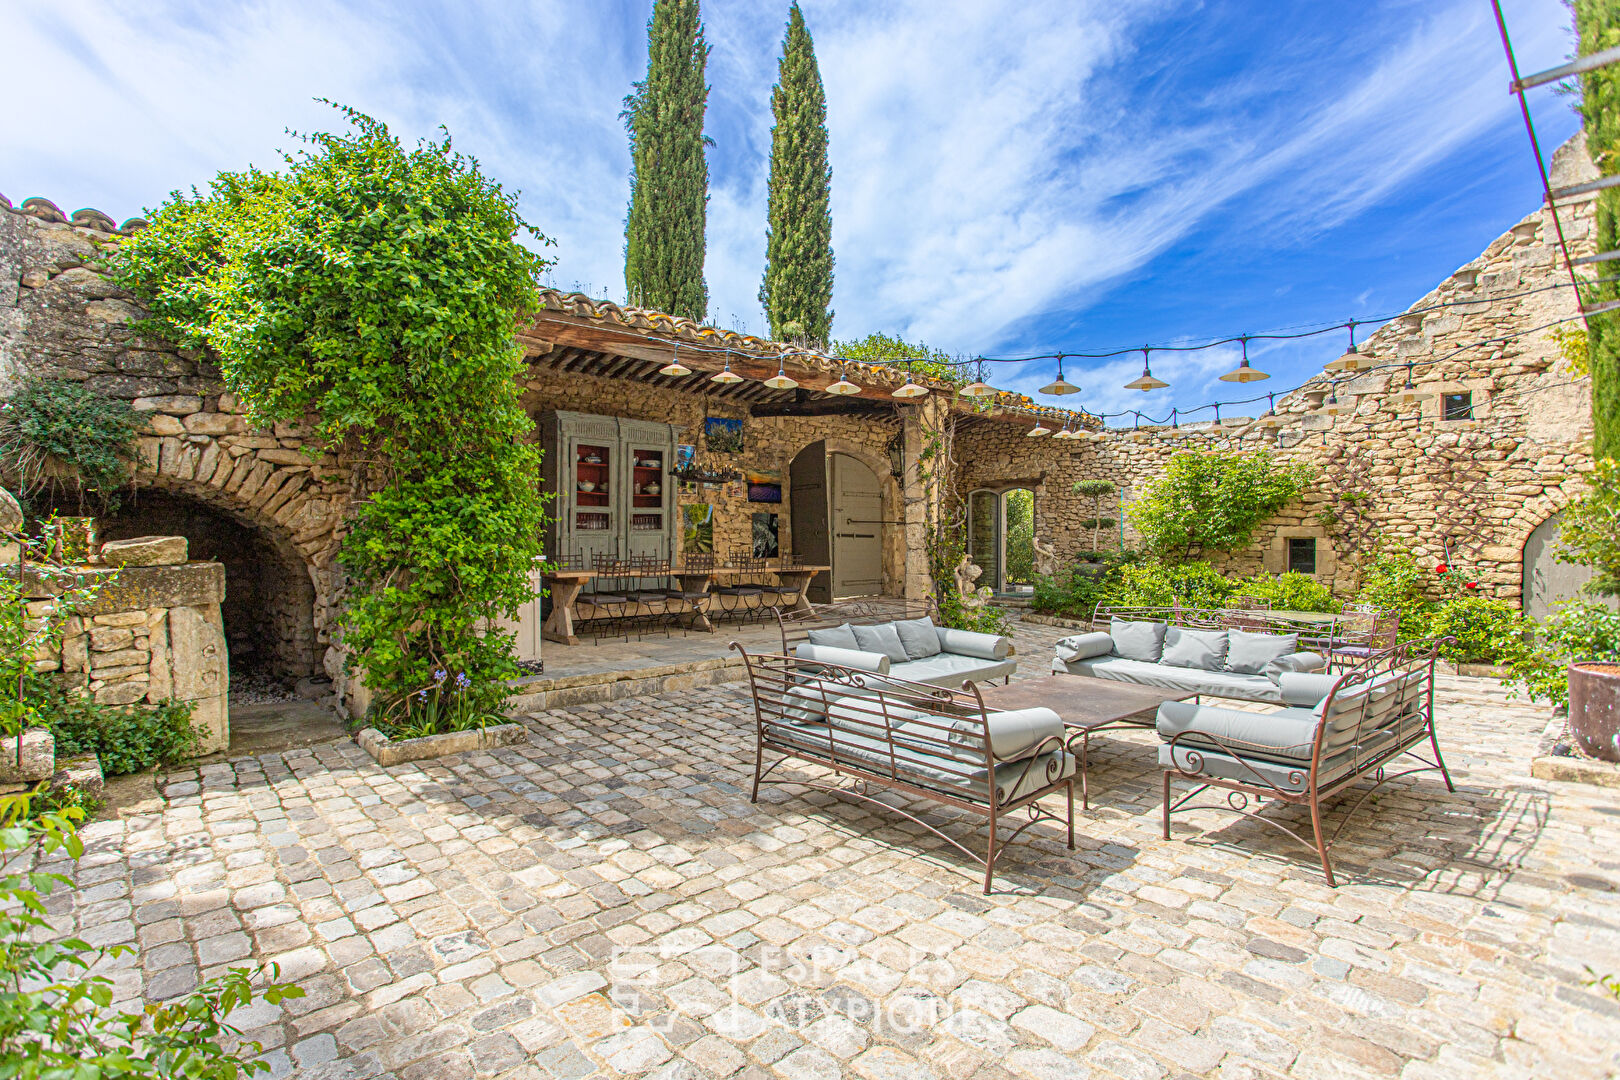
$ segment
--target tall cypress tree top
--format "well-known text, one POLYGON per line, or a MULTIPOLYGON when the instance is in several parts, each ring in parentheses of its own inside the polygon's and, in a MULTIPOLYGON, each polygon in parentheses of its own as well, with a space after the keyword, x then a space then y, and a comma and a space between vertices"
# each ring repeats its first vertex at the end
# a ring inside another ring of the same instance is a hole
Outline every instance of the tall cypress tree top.
POLYGON ((708 89, 704 79, 708 48, 704 40, 698 0, 656 0, 648 26, 648 73, 625 100, 623 119, 630 137, 632 155, 631 198, 626 222, 625 279, 629 302, 697 320, 706 318, 709 295, 704 277, 706 212, 708 176, 703 129, 708 89))
POLYGON ((804 337, 821 343, 830 339, 834 257, 831 246, 830 182, 825 95, 811 37, 797 2, 792 3, 779 66, 779 78, 772 95, 774 122, 768 200, 767 265, 759 297, 766 312, 773 338, 804 337))

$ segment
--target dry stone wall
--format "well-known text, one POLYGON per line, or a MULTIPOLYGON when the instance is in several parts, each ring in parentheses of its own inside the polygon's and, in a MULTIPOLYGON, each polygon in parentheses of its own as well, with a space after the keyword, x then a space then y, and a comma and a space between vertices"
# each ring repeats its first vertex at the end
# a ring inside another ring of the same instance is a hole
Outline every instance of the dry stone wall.
MULTIPOLYGON (((184 540, 180 540, 180 564, 79 569, 82 582, 101 586, 92 603, 67 620, 60 649, 40 648, 32 658, 35 672, 56 674, 67 687, 80 689, 99 703, 108 705, 153 704, 172 699, 192 703, 193 721, 207 732, 200 753, 223 751, 229 744, 228 663, 220 609, 224 594, 224 567, 213 562, 185 562, 184 540)), ((32 588, 26 588, 29 618, 44 619, 54 591, 34 578, 32 588)))
MULTIPOLYGON (((1061 556, 1074 559, 1090 549, 1092 535, 1078 523, 1092 517, 1091 500, 1071 493, 1078 479, 1106 479, 1120 486, 1128 504, 1177 452, 1269 448, 1281 459, 1315 466, 1319 477, 1305 497, 1267 524, 1249 549, 1220 560, 1232 573, 1285 570, 1288 538, 1317 538, 1318 576, 1343 594, 1352 591, 1368 558, 1382 547, 1403 546, 1421 560, 1454 562, 1486 592, 1516 601, 1521 597, 1523 547, 1532 530, 1583 491, 1582 473, 1590 470, 1590 379, 1569 369, 1545 324, 1577 313, 1548 212, 1529 214, 1359 348, 1375 368, 1337 383, 1323 374, 1278 400, 1272 415, 1171 429, 1110 430, 1086 443, 1029 438, 988 425, 973 426, 958 439, 956 490, 1034 486, 1036 537, 1053 542, 1061 556), (1443 419, 1442 395, 1463 393, 1473 398, 1472 419, 1443 419), (1342 411, 1322 406, 1332 390, 1342 411), (1404 390, 1409 365, 1414 391, 1404 390)), ((1562 147, 1553 159, 1554 186, 1578 183, 1596 175, 1580 138, 1562 147)), ((1587 198, 1560 212, 1576 258, 1593 251, 1592 202, 1587 198)))

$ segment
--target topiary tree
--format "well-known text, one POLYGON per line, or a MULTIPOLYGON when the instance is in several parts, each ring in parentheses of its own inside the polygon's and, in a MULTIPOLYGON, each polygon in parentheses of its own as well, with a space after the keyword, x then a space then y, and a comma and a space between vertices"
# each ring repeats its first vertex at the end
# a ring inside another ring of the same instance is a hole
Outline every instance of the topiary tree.
POLYGON ((1207 553, 1228 552, 1249 545, 1260 525, 1302 494, 1315 473, 1304 464, 1279 464, 1267 451, 1231 453, 1185 451, 1172 456, 1163 476, 1147 484, 1127 512, 1139 534, 1145 552, 1168 561, 1185 561, 1207 553))
POLYGON ((1103 499, 1116 493, 1117 487, 1113 482, 1099 479, 1076 481, 1072 488, 1074 494, 1092 499, 1093 516, 1080 522, 1081 527, 1091 530, 1091 551, 1096 552, 1099 546, 1098 534, 1101 529, 1115 527, 1118 523, 1117 518, 1103 517, 1103 499))
POLYGON ((177 194, 148 216, 152 225, 123 244, 113 265, 122 282, 150 304, 143 330, 217 355, 224 378, 257 425, 314 418, 316 434, 330 444, 346 442, 368 462, 367 486, 340 550, 352 583, 341 625, 344 644, 385 720, 404 721, 450 682, 458 707, 438 712, 468 724, 492 716, 507 695, 503 680, 517 672, 508 635, 490 627, 530 598, 529 577, 545 518, 531 421, 521 406, 517 379, 524 366, 512 332, 547 262, 516 240, 525 226, 510 196, 443 140, 405 150, 382 123, 344 107, 352 133, 308 135, 309 150, 286 157, 283 172, 222 173, 204 194, 177 194))

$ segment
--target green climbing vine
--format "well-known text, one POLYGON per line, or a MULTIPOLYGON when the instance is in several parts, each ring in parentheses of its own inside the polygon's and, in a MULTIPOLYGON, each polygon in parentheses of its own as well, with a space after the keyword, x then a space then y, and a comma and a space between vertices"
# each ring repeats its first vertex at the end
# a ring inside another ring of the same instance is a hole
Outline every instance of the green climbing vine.
POLYGON ((75 491, 80 508, 106 513, 116 510, 130 478, 141 420, 127 402, 102 396, 80 382, 25 376, 0 405, 0 470, 25 499, 61 488, 75 491))
POLYGON ((149 216, 152 225, 124 244, 114 264, 120 279, 150 305, 144 329, 187 347, 210 349, 255 424, 313 419, 317 435, 331 444, 345 443, 364 466, 364 485, 340 554, 352 581, 341 626, 344 643, 374 697, 373 711, 383 723, 416 723, 432 695, 435 715, 478 724, 497 711, 506 694, 502 680, 515 672, 510 636, 492 626, 528 598, 530 561, 538 555, 546 501, 537 487, 539 456, 516 380, 523 363, 512 332, 547 261, 517 240, 522 233, 549 244, 517 215, 516 199, 451 148, 449 136, 405 149, 382 122, 338 105, 352 130, 304 136, 305 150, 285 156, 281 170, 221 173, 204 193, 176 194, 149 216))

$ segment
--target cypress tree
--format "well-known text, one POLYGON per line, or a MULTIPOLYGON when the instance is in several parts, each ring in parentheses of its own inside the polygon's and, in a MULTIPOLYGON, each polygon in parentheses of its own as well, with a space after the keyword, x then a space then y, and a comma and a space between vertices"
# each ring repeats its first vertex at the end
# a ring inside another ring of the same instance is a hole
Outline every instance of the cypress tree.
POLYGON ((825 96, 811 37, 797 2, 792 3, 779 65, 779 80, 771 94, 774 120, 768 199, 767 263, 759 298, 765 310, 773 337, 803 337, 823 343, 829 339, 833 313, 831 309, 834 259, 831 244, 830 181, 825 96))
MULTIPOLYGON (((1620 316, 1613 312, 1588 317, 1588 355, 1593 382, 1594 455, 1598 457, 1620 458, 1620 316)), ((1602 176, 1620 172, 1620 67, 1612 65, 1581 75, 1582 110, 1589 153, 1602 176)), ((1575 0, 1574 9, 1579 41, 1578 55, 1586 56, 1620 44, 1620 0, 1575 0)), ((1611 189, 1600 194, 1596 206, 1596 249, 1603 252, 1620 247, 1620 191, 1611 189)), ((1620 290, 1610 283, 1583 290, 1585 304, 1589 306, 1620 298, 1620 290)))
POLYGON ((708 89, 704 79, 708 50, 699 16, 699 0, 656 0, 648 24, 648 66, 645 80, 635 84, 621 115, 629 134, 632 158, 631 197, 626 221, 625 278, 629 302, 697 320, 706 318, 709 295, 704 277, 706 212, 708 177, 703 129, 708 89))

